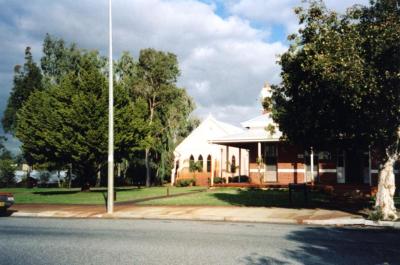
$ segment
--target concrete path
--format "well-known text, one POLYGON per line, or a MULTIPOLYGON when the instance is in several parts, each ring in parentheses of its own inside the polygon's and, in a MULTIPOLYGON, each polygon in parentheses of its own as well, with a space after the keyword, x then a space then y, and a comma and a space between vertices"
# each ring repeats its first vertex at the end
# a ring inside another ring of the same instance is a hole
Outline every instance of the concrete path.
POLYGON ((96 205, 55 205, 33 204, 19 204, 12 207, 10 211, 12 216, 19 217, 47 217, 70 218, 120 218, 143 219, 161 219, 194 220, 227 221, 252 222, 285 223, 299 224, 313 222, 318 225, 318 221, 327 221, 343 219, 356 221, 364 220, 360 215, 356 215, 341 211, 320 209, 299 209, 277 208, 253 207, 234 207, 190 206, 148 206, 126 205, 116 205, 114 213, 110 215, 107 214, 104 206, 96 205))

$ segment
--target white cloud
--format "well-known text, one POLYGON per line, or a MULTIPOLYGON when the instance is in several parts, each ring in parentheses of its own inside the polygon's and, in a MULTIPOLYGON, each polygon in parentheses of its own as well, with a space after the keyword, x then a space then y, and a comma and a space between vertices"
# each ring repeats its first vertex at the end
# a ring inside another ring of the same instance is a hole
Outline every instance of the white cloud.
MULTIPOLYGON (((140 49, 150 47, 173 52, 178 55, 182 72, 179 85, 186 87, 197 103, 199 114, 213 110, 215 116, 231 121, 238 122, 248 118, 250 110, 254 111, 253 115, 258 115, 258 106, 257 97, 264 81, 279 82, 279 68, 276 64, 276 55, 281 53, 287 48, 280 42, 270 43, 263 41, 270 33, 266 30, 257 29, 251 26, 249 20, 234 14, 225 18, 216 15, 216 4, 207 4, 193 0, 150 0, 122 1, 113 1, 114 43, 115 55, 126 49, 137 57, 140 49)), ((12 23, 10 32, 2 32, 1 36, 3 40, 9 40, 10 45, 0 44, 1 51, 5 49, 13 54, 12 59, 23 63, 23 51, 25 46, 34 44, 34 52, 38 53, 45 32, 64 38, 68 42, 77 42, 81 47, 98 49, 105 55, 107 51, 107 8, 106 1, 87 0, 78 2, 65 0, 53 1, 38 0, 30 1, 15 0, 7 11, 12 23)), ((12 81, 12 65, 7 65, 9 77, 12 81)), ((0 0, 0 8, 6 4, 0 0)))
MULTIPOLYGON (((231 1, 226 4, 227 7, 231 13, 248 19, 263 22, 268 28, 272 24, 281 25, 285 27, 287 33, 292 33, 298 31, 298 20, 294 13, 294 8, 300 6, 304 6, 301 0, 239 0, 237 1, 231 1)), ((367 5, 370 0, 326 0, 325 3, 328 9, 335 10, 342 13, 345 12, 347 8, 352 6, 355 4, 360 4, 367 5)))
POLYGON ((204 118, 211 114, 217 119, 221 121, 227 122, 240 127, 240 123, 250 119, 257 115, 259 115, 263 112, 258 101, 254 100, 255 104, 251 106, 229 105, 219 106, 221 105, 215 105, 201 106, 195 111, 195 115, 199 117, 204 118), (240 113, 240 119, 237 119, 237 117, 240 113))

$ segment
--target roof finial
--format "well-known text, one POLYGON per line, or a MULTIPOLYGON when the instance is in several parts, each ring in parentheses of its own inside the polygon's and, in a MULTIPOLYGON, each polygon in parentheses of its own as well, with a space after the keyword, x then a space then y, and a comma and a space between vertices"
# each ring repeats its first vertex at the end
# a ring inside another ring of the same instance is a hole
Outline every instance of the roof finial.
POLYGON ((272 91, 271 87, 267 81, 264 84, 263 88, 261 89, 260 96, 260 101, 263 102, 264 98, 268 97, 272 97, 272 91))

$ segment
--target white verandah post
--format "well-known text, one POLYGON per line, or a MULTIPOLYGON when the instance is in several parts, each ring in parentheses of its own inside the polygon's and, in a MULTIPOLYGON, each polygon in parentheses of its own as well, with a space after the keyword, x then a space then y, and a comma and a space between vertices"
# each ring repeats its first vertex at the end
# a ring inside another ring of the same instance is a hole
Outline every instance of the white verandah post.
POLYGON ((230 172, 229 167, 229 147, 227 144, 226 149, 226 175, 225 173, 226 179, 226 183, 229 183, 229 176, 228 172, 230 172))
POLYGON ((240 184, 240 179, 242 166, 241 155, 241 150, 243 149, 239 148, 239 172, 238 181, 240 184))
POLYGON ((211 173, 210 186, 214 186, 214 182, 215 168, 215 163, 214 158, 215 157, 211 156, 211 173))
POLYGON ((311 171, 311 176, 310 181, 313 182, 314 180, 314 154, 313 147, 311 147, 310 162, 310 166, 311 168, 310 173, 311 171))
POLYGON ((369 172, 369 185, 372 186, 372 174, 371 170, 372 172, 371 156, 371 150, 369 146, 368 154, 368 158, 369 162, 368 160, 369 172))

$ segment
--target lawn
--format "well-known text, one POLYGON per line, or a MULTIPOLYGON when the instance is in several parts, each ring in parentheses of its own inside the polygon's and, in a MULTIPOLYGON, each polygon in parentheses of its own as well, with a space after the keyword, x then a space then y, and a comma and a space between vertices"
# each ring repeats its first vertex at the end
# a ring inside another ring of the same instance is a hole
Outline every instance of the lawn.
MULTIPOLYGON (((2 188, 0 192, 13 192, 15 199, 15 203, 34 203, 57 204, 104 204, 107 192, 107 188, 94 188, 89 192, 81 192, 79 188, 66 189, 64 188, 2 188)), ((167 187, 155 187, 147 188, 125 187, 123 188, 116 188, 117 194, 117 202, 129 201, 134 200, 138 200, 152 197, 163 196, 167 194, 167 187)), ((191 192, 204 189, 203 187, 169 187, 169 191, 170 195, 185 193, 191 192)))
POLYGON ((199 205, 222 206, 233 206, 278 207, 301 207, 310 206, 310 207, 329 202, 329 196, 315 192, 311 192, 309 195, 309 200, 307 204, 305 202, 303 193, 299 192, 293 192, 292 203, 289 202, 289 192, 286 190, 271 190, 251 189, 229 188, 215 188, 201 193, 178 197, 152 200, 139 203, 143 205, 199 205))
MULTIPOLYGON (((288 190, 272 190, 250 189, 228 188, 217 188, 200 193, 179 197, 151 200, 138 203, 142 205, 196 205, 219 206, 242 206, 265 207, 303 208, 311 208, 334 209, 352 212, 357 212, 366 208, 371 208, 372 202, 367 199, 363 200, 351 198, 339 197, 335 197, 321 192, 311 191, 308 196, 308 202, 306 203, 302 192, 293 192, 292 204, 290 203, 288 190)), ((400 197, 395 198, 397 208, 400 208, 400 197)))

